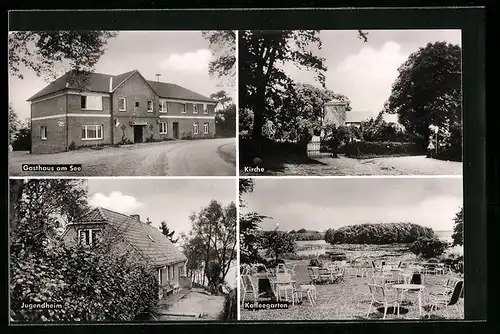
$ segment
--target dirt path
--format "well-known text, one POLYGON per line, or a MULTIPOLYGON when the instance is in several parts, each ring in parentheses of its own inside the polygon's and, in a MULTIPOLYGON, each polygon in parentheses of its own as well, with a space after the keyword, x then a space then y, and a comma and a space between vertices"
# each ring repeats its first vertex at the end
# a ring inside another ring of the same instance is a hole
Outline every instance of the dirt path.
POLYGON ((337 176, 352 176, 375 175, 462 175, 463 171, 463 164, 459 162, 445 161, 427 158, 422 156, 386 157, 367 159, 356 159, 340 156, 337 158, 317 158, 313 162, 306 164, 285 164, 283 170, 278 172, 268 171, 260 175, 286 175, 319 176, 328 175, 337 176))
POLYGON ((157 320, 217 320, 223 309, 224 301, 224 297, 220 296, 208 295, 203 292, 199 292, 195 290, 188 293, 185 297, 181 299, 169 308, 166 312, 174 314, 205 314, 203 318, 179 316, 160 315, 157 320))
POLYGON ((165 176, 169 175, 178 176, 232 176, 236 174, 235 165, 225 161, 218 153, 218 148, 225 145, 235 145, 235 138, 216 139, 185 141, 173 141, 154 143, 146 143, 115 147, 109 147, 98 150, 84 149, 75 151, 52 154, 30 154, 26 152, 11 152, 9 158, 9 171, 11 176, 165 176), (81 164, 83 170, 79 172, 31 172, 21 170, 21 164, 81 164))

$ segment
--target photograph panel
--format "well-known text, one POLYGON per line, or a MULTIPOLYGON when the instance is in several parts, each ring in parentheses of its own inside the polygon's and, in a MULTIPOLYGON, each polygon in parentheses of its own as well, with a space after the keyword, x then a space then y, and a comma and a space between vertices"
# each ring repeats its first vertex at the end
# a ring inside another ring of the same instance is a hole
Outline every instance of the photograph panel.
POLYGON ((277 31, 240 31, 238 49, 239 87, 239 166, 241 175, 302 175, 462 175, 462 63, 461 30, 281 30, 277 31))
POLYGON ((237 321, 237 242, 236 229, 237 217, 235 180, 223 179, 67 179, 10 179, 10 186, 10 319, 10 324, 51 323, 149 322, 168 321, 237 321))
POLYGON ((276 179, 264 178, 240 180, 240 317, 242 321, 310 320, 348 320, 355 321, 427 319, 464 319, 464 244, 463 227, 464 223, 462 177, 448 178, 424 178, 276 179))
POLYGON ((9 172, 14 176, 236 176, 236 93, 235 89, 236 31, 14 31, 9 33, 9 105, 10 119, 9 172))

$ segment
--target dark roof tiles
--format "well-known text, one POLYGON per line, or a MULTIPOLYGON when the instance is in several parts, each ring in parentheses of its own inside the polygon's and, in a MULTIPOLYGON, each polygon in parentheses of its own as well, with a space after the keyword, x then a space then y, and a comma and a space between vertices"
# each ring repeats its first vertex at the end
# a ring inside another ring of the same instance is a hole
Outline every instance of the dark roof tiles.
POLYGON ((106 221, 119 233, 123 236, 126 241, 130 244, 155 267, 160 267, 186 261, 185 255, 177 249, 173 243, 156 228, 145 223, 137 221, 135 218, 100 207, 97 207, 79 221, 82 223, 87 222, 97 222, 106 221))
MULTIPOLYGON (((51 83, 28 99, 28 101, 65 90, 70 89, 106 93, 110 93, 110 78, 112 78, 112 90, 116 89, 123 82, 136 72, 140 74, 137 70, 127 72, 117 75, 112 75, 90 72, 77 74, 73 71, 68 72, 51 83)), ((159 97, 183 100, 190 100, 194 101, 215 103, 215 100, 175 84, 151 81, 146 80, 159 97)))

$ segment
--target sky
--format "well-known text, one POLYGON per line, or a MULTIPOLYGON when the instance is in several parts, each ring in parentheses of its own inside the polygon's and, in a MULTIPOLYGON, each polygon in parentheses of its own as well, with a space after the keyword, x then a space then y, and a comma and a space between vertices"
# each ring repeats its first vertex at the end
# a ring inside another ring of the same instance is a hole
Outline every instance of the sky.
POLYGON ((343 226, 365 223, 409 222, 432 228, 436 231, 451 231, 453 227, 453 219, 463 202, 462 177, 455 178, 314 178, 304 179, 287 178, 273 179, 254 179, 254 192, 243 196, 249 205, 245 210, 272 217, 262 223, 262 229, 267 230, 275 229, 278 222, 280 230, 288 231, 302 229, 324 231, 329 228, 336 229, 343 226))
POLYGON ((89 205, 93 207, 100 206, 124 214, 139 214, 143 222, 148 218, 152 221, 155 228, 164 220, 169 228, 175 230, 177 236, 182 232, 186 233, 190 231, 191 225, 189 217, 192 212, 198 212, 209 204, 213 198, 225 206, 236 201, 236 183, 235 179, 117 179, 87 179, 89 205))
MULTIPOLYGON (((314 54, 327 58, 326 87, 336 93, 346 95, 351 101, 352 112, 360 111, 373 113, 375 117, 382 109, 385 101, 389 98, 392 86, 398 75, 397 68, 406 61, 409 55, 430 42, 445 41, 449 43, 461 45, 461 30, 366 30, 368 39, 366 43, 359 39, 357 30, 324 30, 319 33, 322 44, 322 50, 313 50, 314 54)), ((293 65, 286 64, 284 68, 291 78, 298 82, 320 85, 315 81, 313 73, 298 69, 293 65)))
MULTIPOLYGON (((222 89, 226 91, 231 97, 235 98, 235 88, 227 87, 225 83, 209 76, 208 71, 208 65, 212 57, 208 42, 202 36, 200 31, 120 31, 117 37, 109 40, 106 51, 94 68, 96 73, 118 74, 137 69, 148 80, 159 80, 154 74, 161 73, 160 81, 174 83, 207 96, 222 89)), ((9 92, 10 100, 21 121, 30 116, 30 107, 27 99, 49 84, 42 78, 38 77, 31 71, 22 68, 23 80, 13 76, 9 76, 9 92)))

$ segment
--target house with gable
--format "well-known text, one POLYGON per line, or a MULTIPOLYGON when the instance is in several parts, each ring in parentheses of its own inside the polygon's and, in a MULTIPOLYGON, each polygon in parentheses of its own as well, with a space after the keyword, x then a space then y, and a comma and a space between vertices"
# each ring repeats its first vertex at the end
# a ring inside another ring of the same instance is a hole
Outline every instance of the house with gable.
POLYGON ((145 261, 154 269, 160 288, 158 292, 160 299, 168 295, 179 292, 181 288, 190 286, 189 280, 186 276, 186 268, 187 258, 161 231, 146 223, 142 222, 139 215, 126 215, 101 207, 92 210, 78 221, 68 224, 62 235, 63 240, 70 245, 78 243, 91 246, 102 240, 104 235, 109 233, 117 238, 112 238, 113 245, 112 249, 118 252, 126 252, 130 258, 140 261, 145 261))
POLYGON ((147 80, 137 69, 120 75, 70 71, 57 79, 28 99, 31 107, 32 153, 52 153, 66 151, 84 146, 109 145, 144 142, 157 140, 191 138, 211 138, 215 136, 215 100, 175 84, 147 80))

